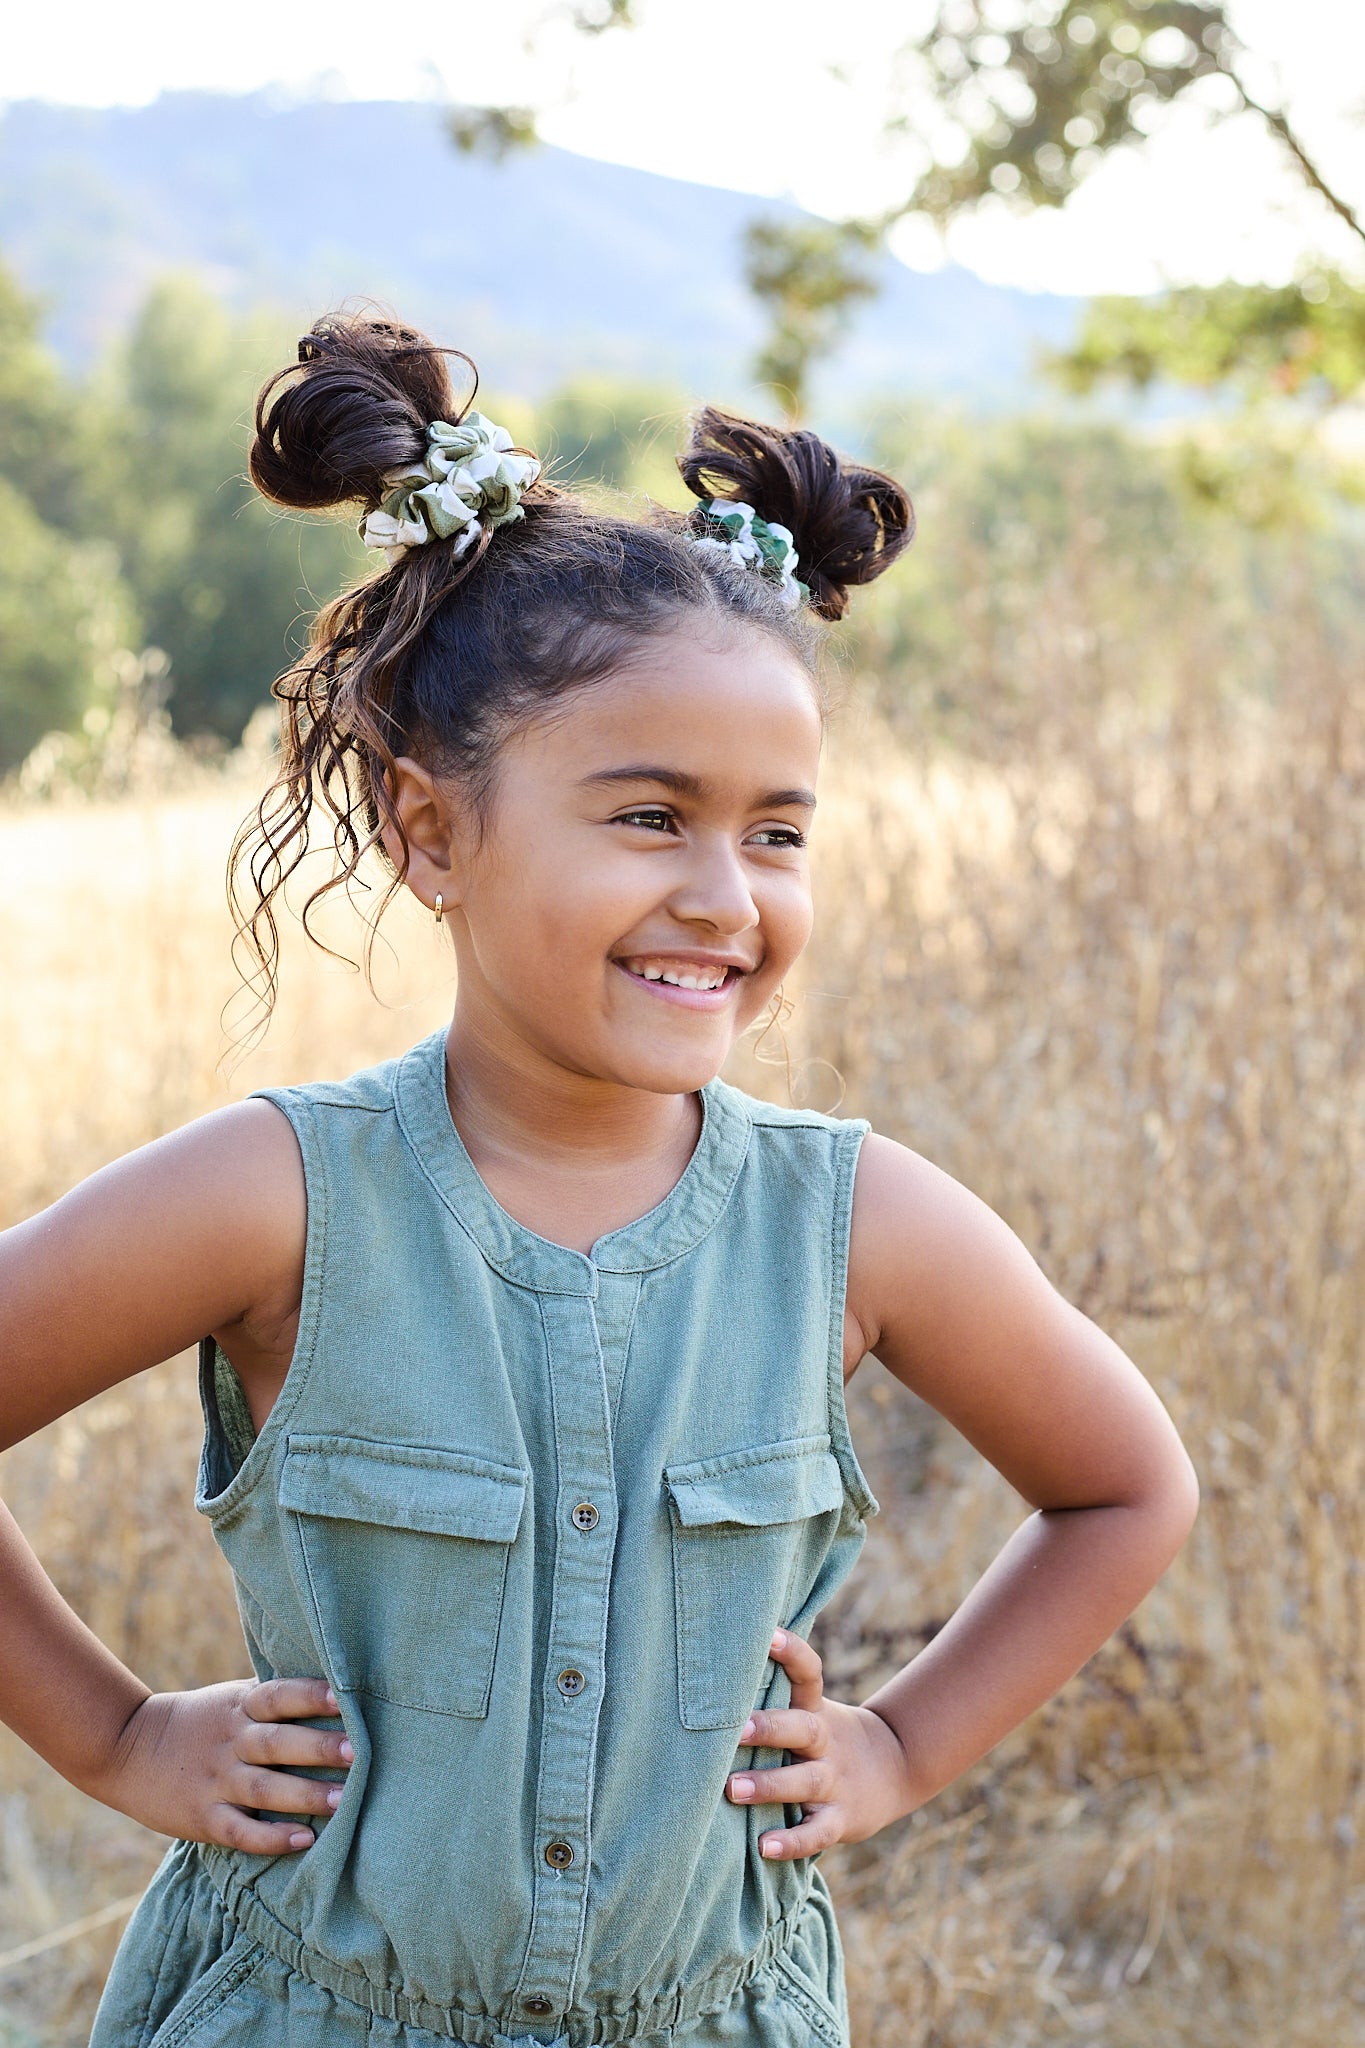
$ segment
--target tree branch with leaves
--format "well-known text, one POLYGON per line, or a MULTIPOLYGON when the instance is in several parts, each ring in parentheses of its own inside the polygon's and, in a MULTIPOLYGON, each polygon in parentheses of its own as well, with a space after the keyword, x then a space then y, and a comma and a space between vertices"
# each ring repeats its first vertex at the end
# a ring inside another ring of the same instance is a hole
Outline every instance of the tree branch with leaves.
MULTIPOLYGON (((754 370, 792 415, 802 410, 814 364, 837 344, 855 307, 877 290, 875 256, 889 229, 909 214, 927 217, 942 227, 984 205, 1009 205, 1022 213, 1062 207, 1113 151, 1142 147, 1174 105, 1202 101, 1213 119, 1251 115, 1280 147, 1301 182, 1365 245, 1365 220, 1353 198, 1339 189, 1282 108, 1255 88, 1252 54, 1230 24, 1226 6, 1198 0, 943 0, 928 31, 908 44, 921 80, 950 121, 936 155, 907 196, 874 220, 757 219, 744 237, 745 277, 771 322, 754 370)), ((1247 396, 1288 394, 1332 404, 1365 391, 1365 288, 1338 265, 1311 259, 1295 281, 1275 286, 1186 287, 1151 299, 1109 296, 1093 300, 1075 345, 1050 365, 1068 387, 1084 391, 1104 379, 1238 388, 1247 396)), ((460 146, 498 154, 535 138, 534 118, 525 108, 477 109, 452 116, 451 131, 460 146)), ((635 25, 631 0, 583 0, 556 10, 586 36, 635 25)), ((903 107, 886 125, 889 140, 923 132, 923 103, 903 107)))
MULTIPOLYGON (((1255 93, 1247 77, 1248 50, 1229 24, 1225 7, 1186 0, 1072 0, 1029 7, 1026 22, 994 0, 949 0, 917 47, 936 97, 953 120, 964 148, 959 161, 931 165, 897 213, 924 213, 942 225, 990 201, 1029 210, 1061 207, 1113 149, 1141 145, 1159 123, 1162 110, 1222 87, 1215 115, 1251 114, 1280 145, 1300 178, 1363 243, 1365 226, 1353 202, 1333 185, 1283 110, 1255 93)), ((1365 386, 1365 292, 1337 268, 1313 262, 1294 283, 1278 286, 1187 287, 1151 300, 1109 296, 1093 301, 1075 347, 1053 361, 1059 376, 1075 390, 1114 377, 1143 385, 1162 379, 1209 388, 1228 383, 1249 395, 1292 393, 1337 402, 1365 386)))

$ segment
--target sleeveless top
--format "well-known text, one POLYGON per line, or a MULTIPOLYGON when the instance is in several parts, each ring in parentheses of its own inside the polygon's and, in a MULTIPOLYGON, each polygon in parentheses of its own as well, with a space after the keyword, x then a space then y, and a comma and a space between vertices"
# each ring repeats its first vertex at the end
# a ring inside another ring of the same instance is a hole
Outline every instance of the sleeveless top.
MULTIPOLYGON (((513 1221, 480 1181, 448 1114, 444 1031, 346 1082, 259 1091, 290 1119, 303 1156, 308 1238, 297 1344, 278 1400, 255 1440, 228 1362, 207 1342, 200 1369, 207 1428, 196 1499, 230 1565, 256 1674, 327 1676, 355 1751, 340 1805, 305 1852, 269 1857, 183 1843, 173 1848, 123 1940, 94 2037, 97 2043, 200 2040, 201 1968, 234 1979, 223 1958, 264 1956, 284 1983, 333 1995, 326 2022, 280 2010, 277 2031, 238 2016, 222 2036, 313 2046, 343 2038, 336 2014, 354 2009, 376 2039, 425 2033, 464 2042, 674 2040, 783 1961, 827 1904, 813 1861, 765 1863, 756 1845, 779 1811, 732 1806, 723 1793, 731 1769, 782 1758, 736 1745, 750 1710, 788 1702, 787 1678, 767 1655, 775 1625, 802 1633, 854 1564, 874 1501, 852 1450, 843 1400, 842 1333, 852 1183, 864 1124, 769 1107, 717 1081, 702 1090, 703 1128, 690 1164, 659 1206, 578 1254, 513 1221), (210 1885, 220 1933, 211 1966, 174 1962, 204 1904, 210 1885), (164 2024, 124 2022, 154 1978, 177 1988, 164 2024)), ((789 2038, 838 2040, 842 1985, 830 1985, 789 2038)), ((726 2042, 790 2036, 728 2030, 726 2042)))

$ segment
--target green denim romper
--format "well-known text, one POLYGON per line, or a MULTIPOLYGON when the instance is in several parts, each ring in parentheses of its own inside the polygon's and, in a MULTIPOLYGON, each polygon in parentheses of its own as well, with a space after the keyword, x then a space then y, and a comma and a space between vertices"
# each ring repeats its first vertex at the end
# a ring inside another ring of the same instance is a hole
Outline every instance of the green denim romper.
POLYGON ((779 1816, 726 1801, 727 1773, 781 1757, 737 1746, 751 1708, 788 1702, 789 1682, 767 1654, 775 1625, 803 1632, 854 1564, 874 1502, 850 1445, 843 1398, 842 1333, 852 1182, 865 1125, 771 1107, 713 1081, 694 1157, 661 1205, 578 1254, 512 1220, 481 1183, 448 1114, 441 1031, 397 1059, 337 1083, 261 1091, 289 1117, 301 1148, 307 1188, 307 1248, 297 1345, 278 1401, 254 1442, 231 1367, 210 1342, 200 1358, 207 1431, 196 1499, 232 1569, 248 1648, 258 1676, 325 1674, 356 1752, 340 1805, 305 1852, 271 1857, 175 1842, 126 1930, 96 2017, 91 2048, 408 2048, 629 2042, 659 2048, 844 2048, 847 2025, 839 1944, 825 1887, 812 1861, 765 1863, 757 1839, 779 1816))

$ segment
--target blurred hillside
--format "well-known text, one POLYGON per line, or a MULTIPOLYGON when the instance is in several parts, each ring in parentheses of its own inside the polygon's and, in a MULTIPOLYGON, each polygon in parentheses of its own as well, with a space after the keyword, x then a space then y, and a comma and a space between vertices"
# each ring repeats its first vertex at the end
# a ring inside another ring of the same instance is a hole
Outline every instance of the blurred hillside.
MULTIPOLYGON (((684 183, 541 146, 492 161, 455 150, 438 107, 405 102, 281 104, 275 97, 175 93, 141 108, 82 109, 24 101, 0 113, 0 248, 22 282, 47 302, 46 334, 70 365, 85 365, 129 325, 153 280, 169 269, 194 270, 236 311, 271 305, 296 323, 349 295, 384 299, 478 357, 502 386, 535 395, 585 369, 674 381, 695 395, 743 396, 762 321, 741 277, 741 230, 757 214, 782 209, 709 183, 684 183)), ((950 395, 982 406, 1015 403, 1029 386, 1036 346, 1065 344, 1076 328, 1077 302, 989 286, 961 268, 924 276, 887 260, 882 293, 862 311, 820 388, 843 406, 884 390, 950 395)), ((725 151, 699 136, 697 168, 723 177, 725 151)))

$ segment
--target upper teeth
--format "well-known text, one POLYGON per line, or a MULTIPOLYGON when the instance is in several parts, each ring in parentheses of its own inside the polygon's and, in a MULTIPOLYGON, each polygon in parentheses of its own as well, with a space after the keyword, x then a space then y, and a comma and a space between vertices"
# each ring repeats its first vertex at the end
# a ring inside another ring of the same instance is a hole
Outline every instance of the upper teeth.
POLYGON ((729 972, 727 968, 687 970, 657 963, 637 963, 634 970, 644 978, 653 981, 662 981, 688 989, 713 990, 723 985, 729 972))

